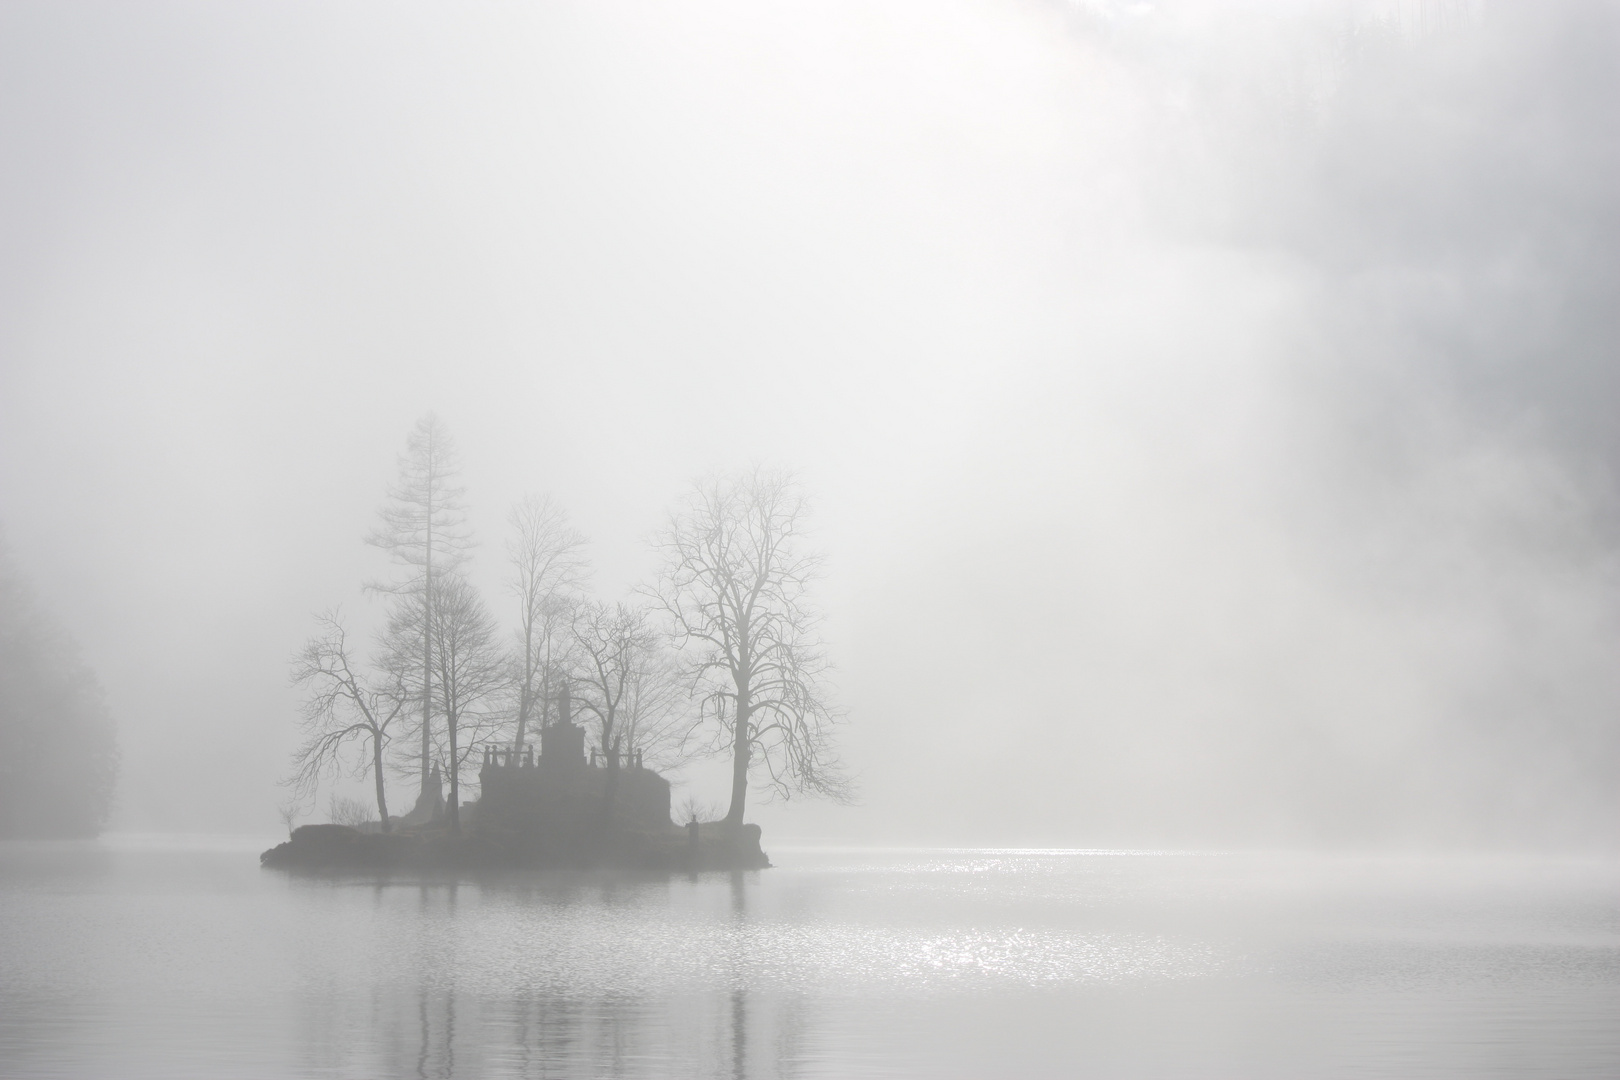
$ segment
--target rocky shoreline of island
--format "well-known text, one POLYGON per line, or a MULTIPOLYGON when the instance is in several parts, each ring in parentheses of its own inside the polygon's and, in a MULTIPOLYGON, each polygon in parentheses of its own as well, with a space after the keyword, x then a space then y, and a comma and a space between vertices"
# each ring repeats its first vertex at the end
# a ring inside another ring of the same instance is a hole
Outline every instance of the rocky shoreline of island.
POLYGON ((761 827, 749 823, 736 828, 721 821, 660 829, 540 830, 474 830, 458 835, 442 827, 405 827, 387 833, 334 824, 301 825, 286 841, 260 854, 263 868, 323 873, 461 872, 562 869, 577 870, 611 869, 644 872, 679 872, 755 870, 772 866, 761 846, 761 827))

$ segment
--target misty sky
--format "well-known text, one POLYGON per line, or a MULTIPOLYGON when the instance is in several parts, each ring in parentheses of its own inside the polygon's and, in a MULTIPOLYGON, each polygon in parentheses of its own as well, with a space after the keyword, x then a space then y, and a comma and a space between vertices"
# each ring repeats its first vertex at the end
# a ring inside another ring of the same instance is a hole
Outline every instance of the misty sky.
MULTIPOLYGON (((13 555, 99 674, 122 733, 121 830, 272 831, 297 713, 286 662, 328 605, 376 621, 360 583, 387 565, 363 543, 415 417, 436 410, 458 439, 481 545, 472 571, 499 615, 503 518, 525 491, 551 491, 591 540, 597 592, 617 599, 653 566, 644 539, 695 475, 763 463, 797 469, 813 495, 830 571, 821 591, 861 806, 762 805, 766 837, 1007 844, 1586 843, 1612 836, 1620 770, 1620 6, 1596 3, 1047 3, 1034 0, 713 3, 5 5, 0 25, 0 519, 13 555)), ((692 788, 718 800, 721 784, 698 770, 692 788)))

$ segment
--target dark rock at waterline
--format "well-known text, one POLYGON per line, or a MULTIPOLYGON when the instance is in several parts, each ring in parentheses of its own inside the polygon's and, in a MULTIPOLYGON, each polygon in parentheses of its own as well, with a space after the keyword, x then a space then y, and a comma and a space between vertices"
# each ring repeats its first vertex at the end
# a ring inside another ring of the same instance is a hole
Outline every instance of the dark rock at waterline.
POLYGON ((289 840, 261 854, 261 864, 267 867, 313 869, 389 869, 413 865, 421 859, 423 846, 420 837, 402 834, 367 833, 347 826, 332 824, 317 824, 298 827, 289 840))
POLYGON ((762 831, 757 824, 744 824, 738 832, 721 823, 705 823, 695 828, 691 826, 681 830, 682 869, 711 870, 759 869, 771 867, 771 863, 761 847, 762 831))
POLYGON ((289 840, 261 854, 261 864, 268 868, 320 872, 436 871, 542 869, 550 868, 679 871, 763 869, 771 865, 761 846, 760 826, 745 823, 739 831, 716 822, 693 826, 661 829, 477 828, 462 836, 451 836, 442 826, 399 829, 391 833, 364 832, 342 825, 309 825, 298 828, 289 840))

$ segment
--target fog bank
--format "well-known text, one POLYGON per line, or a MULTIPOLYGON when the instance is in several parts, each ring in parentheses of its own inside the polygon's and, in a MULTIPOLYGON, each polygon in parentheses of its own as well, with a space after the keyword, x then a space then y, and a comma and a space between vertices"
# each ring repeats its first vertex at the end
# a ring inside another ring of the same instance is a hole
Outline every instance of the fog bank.
POLYGON ((495 595, 505 511, 526 490, 551 491, 590 539, 598 591, 612 599, 651 569, 644 539, 692 476, 764 462, 796 468, 816 498, 818 540, 831 556, 822 592, 861 805, 775 804, 757 814, 771 836, 941 844, 1590 846, 1611 844, 1620 798, 1620 575, 1616 350, 1620 343, 1620 8, 1604 3, 946 3, 471 6, 8 6, 0 16, 0 230, 0 518, 42 601, 79 641, 119 723, 123 770, 114 823, 135 830, 271 831, 298 705, 285 666, 319 610, 339 602, 363 614, 380 555, 362 544, 413 418, 435 409, 459 439, 479 540, 473 576, 495 595))

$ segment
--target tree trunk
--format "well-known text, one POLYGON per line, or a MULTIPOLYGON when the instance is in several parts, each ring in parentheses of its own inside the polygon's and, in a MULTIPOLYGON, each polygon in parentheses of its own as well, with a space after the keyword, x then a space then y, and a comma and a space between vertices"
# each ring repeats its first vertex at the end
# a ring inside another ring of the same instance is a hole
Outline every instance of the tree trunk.
POLYGON ((724 820, 726 825, 733 830, 740 830, 744 816, 751 745, 748 735, 749 709, 739 702, 734 733, 732 787, 730 806, 724 820))
POLYGON ((526 684, 522 689, 520 697, 520 704, 516 727, 515 748, 520 758, 524 748, 528 716, 531 708, 532 694, 529 688, 526 684))
POLYGON ((424 674, 422 713, 421 773, 420 792, 425 796, 429 783, 431 750, 430 727, 432 700, 432 655, 431 646, 432 624, 431 581, 431 554, 429 554, 426 575, 426 586, 423 597, 424 615, 422 628, 424 648, 423 658, 424 674))
POLYGON ((455 714, 447 712, 447 733, 449 748, 449 771, 450 777, 447 816, 451 835, 460 835, 459 810, 459 779, 458 734, 455 714))
POLYGON ((432 695, 432 653, 431 649, 433 580, 432 569, 434 500, 431 473, 428 478, 425 525, 423 613, 422 629, 424 649, 423 660, 424 682, 423 691, 422 740, 420 780, 420 794, 425 795, 429 784, 431 747, 430 730, 432 695))
POLYGON ((534 674, 532 636, 532 603, 524 614, 524 639, 523 680, 520 691, 520 702, 516 728, 515 747, 520 757, 524 748, 528 718, 532 707, 534 674))
POLYGON ((606 752, 607 762, 607 770, 601 814, 604 823, 611 823, 619 778, 621 737, 615 736, 610 749, 606 752))
POLYGON ((381 738, 374 732, 373 737, 373 769, 375 781, 375 789, 381 829, 384 833, 391 832, 391 827, 386 800, 382 754, 381 738))

